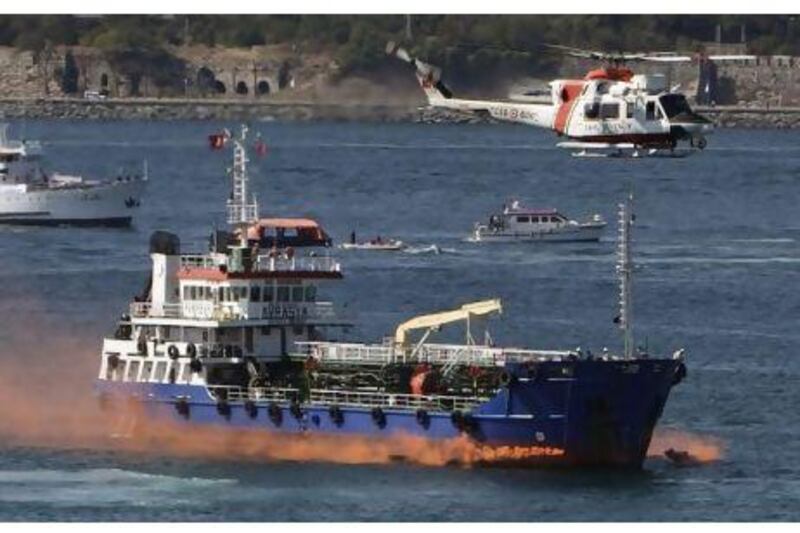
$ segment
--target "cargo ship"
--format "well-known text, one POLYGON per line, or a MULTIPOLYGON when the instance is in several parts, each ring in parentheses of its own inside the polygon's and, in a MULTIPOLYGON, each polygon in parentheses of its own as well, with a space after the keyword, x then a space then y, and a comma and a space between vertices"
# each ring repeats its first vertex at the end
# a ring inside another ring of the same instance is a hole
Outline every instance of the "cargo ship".
POLYGON ((477 325, 503 308, 497 298, 465 304, 448 311, 423 314, 400 324, 392 337, 376 343, 331 341, 345 336, 353 321, 323 297, 326 286, 343 279, 343 267, 330 253, 332 241, 320 224, 311 219, 259 218, 257 201, 248 191, 246 128, 233 138, 232 191, 226 205, 229 230, 213 232, 208 251, 184 254, 177 235, 161 231, 151 235, 152 273, 146 290, 135 298, 113 334, 103 342, 95 390, 104 404, 116 401, 136 402, 144 423, 170 423, 192 428, 207 426, 228 430, 254 430, 266 440, 278 435, 329 436, 395 439, 405 435, 438 441, 463 438, 483 448, 517 447, 532 451, 539 464, 640 468, 672 387, 686 376, 683 350, 661 357, 634 347, 631 316, 630 202, 620 204, 619 262, 620 314, 616 321, 623 332, 624 350, 617 354, 578 349, 551 350, 496 346, 488 334, 478 339, 477 325), (466 339, 462 345, 432 342, 442 325, 463 323, 466 339))

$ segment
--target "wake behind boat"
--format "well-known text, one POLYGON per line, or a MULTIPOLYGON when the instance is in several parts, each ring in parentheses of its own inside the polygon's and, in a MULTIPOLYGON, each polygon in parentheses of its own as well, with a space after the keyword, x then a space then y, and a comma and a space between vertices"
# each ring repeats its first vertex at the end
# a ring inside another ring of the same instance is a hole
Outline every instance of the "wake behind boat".
POLYGON ((131 223, 134 209, 138 207, 148 179, 146 168, 143 176, 126 174, 107 181, 89 180, 82 177, 57 173, 47 173, 41 166, 41 145, 35 141, 12 141, 7 137, 8 124, 0 124, 0 223, 30 225, 94 225, 125 226, 131 223))
POLYGON ((607 224, 599 214, 595 214, 590 220, 583 222, 572 220, 554 209, 532 209, 521 206, 515 199, 510 206, 505 206, 502 213, 490 216, 488 224, 476 223, 472 240, 493 242, 534 241, 569 242, 580 241, 598 241, 607 224))

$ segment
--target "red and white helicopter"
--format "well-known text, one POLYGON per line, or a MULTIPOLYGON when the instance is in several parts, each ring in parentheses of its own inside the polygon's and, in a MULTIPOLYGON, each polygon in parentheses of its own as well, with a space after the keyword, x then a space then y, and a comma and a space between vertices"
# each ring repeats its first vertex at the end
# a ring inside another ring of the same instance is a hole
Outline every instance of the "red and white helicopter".
MULTIPOLYGON (((664 75, 637 75, 624 64, 641 61, 668 63, 695 61, 698 57, 668 53, 638 53, 610 54, 554 45, 547 46, 565 51, 568 55, 604 61, 608 66, 589 71, 583 79, 561 79, 550 82, 552 104, 505 101, 457 99, 441 80, 441 69, 413 57, 396 43, 389 42, 385 51, 415 66, 417 78, 425 93, 430 106, 487 115, 498 119, 551 129, 569 141, 557 143, 559 147, 576 150, 575 156, 629 156, 637 157, 651 155, 684 156, 706 147, 706 135, 713 131, 714 123, 692 110, 683 94, 677 92, 677 87, 668 90, 664 75), (689 150, 676 150, 680 141, 688 142, 689 150)), ((747 55, 703 56, 711 61, 752 59, 747 55)))

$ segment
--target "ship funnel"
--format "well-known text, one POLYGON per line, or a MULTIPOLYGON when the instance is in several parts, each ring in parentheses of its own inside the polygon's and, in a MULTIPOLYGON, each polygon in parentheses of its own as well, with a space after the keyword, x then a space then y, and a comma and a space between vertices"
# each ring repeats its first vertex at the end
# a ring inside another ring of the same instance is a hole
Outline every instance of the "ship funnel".
POLYGON ((150 254, 179 255, 180 253, 180 240, 178 236, 170 232, 159 230, 152 232, 150 239, 150 254))

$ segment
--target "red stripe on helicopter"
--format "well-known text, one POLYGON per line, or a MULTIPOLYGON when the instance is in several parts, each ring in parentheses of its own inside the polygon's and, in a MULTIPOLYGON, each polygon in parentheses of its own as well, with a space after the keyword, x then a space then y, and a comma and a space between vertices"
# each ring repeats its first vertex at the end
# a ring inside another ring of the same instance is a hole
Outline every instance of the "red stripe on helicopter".
POLYGON ((563 84, 560 95, 562 103, 557 110, 553 126, 554 130, 561 135, 565 134, 569 119, 573 109, 576 104, 584 86, 584 82, 579 81, 567 82, 563 84))

